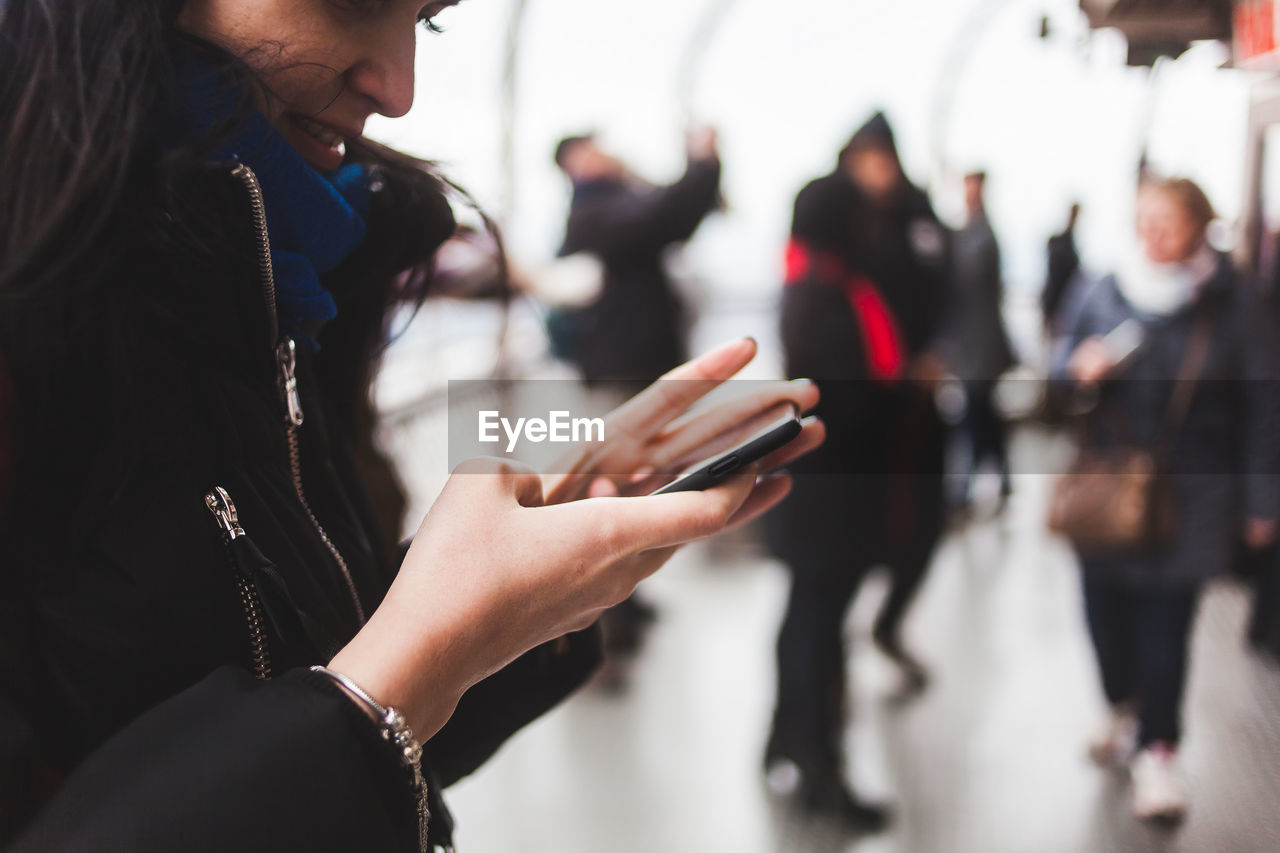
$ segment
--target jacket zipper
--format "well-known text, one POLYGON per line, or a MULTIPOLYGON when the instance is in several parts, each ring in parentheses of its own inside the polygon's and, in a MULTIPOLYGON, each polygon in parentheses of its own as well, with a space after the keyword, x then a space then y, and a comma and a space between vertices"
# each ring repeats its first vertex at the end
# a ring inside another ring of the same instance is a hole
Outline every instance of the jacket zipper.
MULTIPOLYGON (((232 563, 237 566, 236 581, 247 622, 250 645, 250 651, 255 677, 261 680, 271 679, 271 668, 269 651, 260 597, 255 582, 243 573, 233 555, 232 563)), ((206 506, 218 521, 226 545, 229 551, 233 541, 245 535, 245 531, 239 525, 237 509, 228 492, 223 487, 217 487, 205 496, 206 506)))
MULTIPOLYGON (((321 540, 339 567, 361 626, 366 622, 365 613, 347 563, 313 511, 306 496, 302 481, 299 436, 298 431, 305 419, 296 376, 296 344, 290 337, 279 338, 275 282, 263 194, 256 175, 247 165, 240 163, 231 172, 244 186, 249 196, 258 252, 258 262, 278 370, 278 378, 286 412, 285 424, 292 480, 299 502, 321 540)), ((259 678, 270 677, 260 599, 252 582, 240 578, 241 591, 250 619, 251 646, 255 653, 255 670, 259 665, 259 652, 268 674, 259 678)), ((414 793, 417 800, 419 843, 422 853, 428 852, 429 788, 419 774, 415 777, 414 793)), ((234 507, 227 496, 230 507, 229 526, 221 520, 229 540, 234 537, 230 531, 237 530, 234 507)), ((219 497, 227 497, 224 490, 218 489, 219 497)))
POLYGON ((359 623, 364 625, 366 616, 346 560, 318 519, 311 507, 303 486, 298 431, 305 419, 296 377, 296 343, 290 338, 279 338, 275 282, 263 195, 260 184, 252 169, 241 162, 231 172, 246 187, 251 203, 253 225, 257 239, 259 273, 263 284, 264 300, 268 310, 277 366, 277 377, 284 400, 288 450, 292 481, 300 504, 322 542, 337 564, 352 601, 359 623))

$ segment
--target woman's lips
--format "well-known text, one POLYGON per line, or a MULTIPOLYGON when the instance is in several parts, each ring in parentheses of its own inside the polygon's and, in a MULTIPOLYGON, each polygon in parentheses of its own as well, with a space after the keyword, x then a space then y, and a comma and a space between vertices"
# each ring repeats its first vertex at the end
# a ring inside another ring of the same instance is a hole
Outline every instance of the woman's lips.
POLYGON ((342 135, 330 128, 318 122, 307 119, 299 119, 299 123, 304 130, 328 147, 336 147, 343 144, 342 135))
POLYGON ((345 133, 331 126, 300 115, 288 114, 291 124, 297 128, 299 132, 291 135, 301 156, 314 166, 323 171, 329 171, 340 167, 345 156, 345 138, 359 136, 359 131, 352 133, 345 133))

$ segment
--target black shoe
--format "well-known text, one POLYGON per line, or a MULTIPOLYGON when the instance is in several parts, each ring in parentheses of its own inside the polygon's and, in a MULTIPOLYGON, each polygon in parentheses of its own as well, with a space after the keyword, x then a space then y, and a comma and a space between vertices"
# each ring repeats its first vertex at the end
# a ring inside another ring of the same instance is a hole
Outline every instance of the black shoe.
POLYGON ((815 816, 836 821, 845 831, 857 833, 874 833, 884 831, 889 825, 891 818, 890 809, 885 805, 872 803, 861 799, 851 792, 839 775, 816 779, 804 778, 801 786, 800 799, 806 811, 815 816))
POLYGON ((906 650, 898 639, 886 630, 878 628, 873 631, 873 640, 880 651, 888 657, 899 667, 904 679, 904 688, 907 693, 912 694, 923 692, 927 688, 929 680, 928 669, 911 653, 906 650))
POLYGON ((828 755, 828 761, 808 762, 809 768, 786 749, 781 731, 775 727, 766 746, 764 761, 766 783, 775 794, 794 797, 807 814, 816 818, 834 821, 845 831, 856 833, 871 833, 883 831, 891 821, 888 807, 863 801, 854 795, 846 785, 836 760, 828 755))

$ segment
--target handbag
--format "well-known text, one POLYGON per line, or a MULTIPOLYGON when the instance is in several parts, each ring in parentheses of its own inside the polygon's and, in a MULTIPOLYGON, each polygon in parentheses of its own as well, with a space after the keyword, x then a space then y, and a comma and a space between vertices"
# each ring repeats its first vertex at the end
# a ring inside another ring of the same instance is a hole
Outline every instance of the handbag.
POLYGON ((1170 545, 1178 528, 1177 495, 1168 474, 1168 459, 1189 411, 1209 351, 1216 320, 1216 311, 1206 311, 1197 320, 1154 448, 1127 446, 1082 449, 1066 472, 1055 483, 1050 504, 1048 528, 1068 539, 1079 553, 1094 556, 1156 552, 1170 545))

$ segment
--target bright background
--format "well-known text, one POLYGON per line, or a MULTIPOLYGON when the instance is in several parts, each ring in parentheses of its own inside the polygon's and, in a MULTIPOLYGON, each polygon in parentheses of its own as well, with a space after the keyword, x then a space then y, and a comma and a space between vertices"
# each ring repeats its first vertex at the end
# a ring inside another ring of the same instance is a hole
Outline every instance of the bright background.
MULTIPOLYGON (((562 234, 569 188, 550 160, 557 139, 593 127, 644 176, 670 181, 682 170, 681 134, 690 113, 721 127, 728 209, 701 228, 679 266, 706 299, 693 349, 749 333, 762 342, 761 379, 782 370, 773 312, 793 198, 803 183, 832 169, 836 151, 876 107, 889 111, 911 177, 930 186, 942 216, 956 223, 959 175, 975 167, 990 171, 989 208, 1004 250, 1010 327, 1024 326, 1031 356, 1041 344, 1033 299, 1043 278, 1044 240, 1063 226, 1071 200, 1086 207, 1078 234, 1087 267, 1107 269, 1131 241, 1134 180, 1145 138, 1155 166, 1199 180, 1229 221, 1241 215, 1250 76, 1222 69, 1223 49, 1204 45, 1155 72, 1124 67, 1124 41, 1113 33, 1089 34, 1074 0, 685 0, 664 4, 616 0, 530 0, 520 33, 513 194, 503 180, 503 59, 512 0, 467 0, 441 18, 448 34, 421 37, 417 107, 404 119, 370 123, 374 136, 434 160, 497 214, 521 262, 534 266, 554 255, 562 234), (720 25, 704 31, 707 12, 721 10, 720 25)), ((1124 783, 1086 763, 1083 745, 1104 708, 1081 614, 1075 559, 1044 527, 1050 477, 1019 474, 1009 514, 969 525, 947 539, 908 622, 907 638, 936 674, 931 690, 915 702, 902 703, 892 667, 869 647, 870 622, 885 591, 884 577, 871 577, 851 615, 849 769, 862 792, 898 805, 892 831, 864 839, 833 837, 765 793, 759 766, 774 696, 773 645, 787 592, 785 570, 743 537, 690 547, 644 587, 662 615, 623 691, 588 688, 517 736, 477 774, 449 790, 461 849, 473 853, 990 853, 1199 853, 1280 850, 1276 761, 1280 753, 1280 677, 1241 647, 1249 596, 1240 588, 1215 589, 1202 610, 1188 694, 1186 760, 1196 788, 1190 823, 1174 835, 1150 833, 1128 817, 1124 783)), ((450 471, 444 393, 422 385, 492 374, 499 318, 493 306, 434 300, 390 351, 378 383, 386 443, 410 490, 409 535, 450 471)), ((540 316, 524 299, 513 307, 510 352, 528 368, 542 347, 540 316)), ((1033 431, 1013 452, 1070 456, 1070 448, 1033 431)))
POLYGON ((535 264, 554 255, 562 233, 569 188, 550 160, 557 139, 590 128, 646 177, 673 180, 682 168, 681 132, 690 114, 721 128, 729 210, 706 225, 686 253, 684 268, 714 297, 764 295, 778 287, 781 250, 795 193, 807 180, 830 171, 838 148, 873 110, 883 106, 894 123, 909 174, 930 188, 943 217, 955 223, 959 210, 957 180, 965 169, 988 169, 990 215, 1002 242, 1010 291, 1030 295, 1042 282, 1044 240, 1061 227, 1073 198, 1086 208, 1078 234, 1086 266, 1105 270, 1129 244, 1136 164, 1145 138, 1155 167, 1201 181, 1227 221, 1241 215, 1250 74, 1220 68, 1226 49, 1204 44, 1153 72, 1124 67, 1124 39, 1112 32, 1089 33, 1075 0, 786 0, 684 0, 676 5, 612 0, 529 0, 520 34, 514 140, 516 178, 511 196, 504 188, 502 91, 507 26, 515 0, 469 0, 440 17, 447 34, 420 37, 417 104, 406 118, 371 122, 370 134, 441 164, 488 208, 504 215, 507 236, 520 259, 535 264), (1042 16, 1050 18, 1049 37, 1041 38, 1042 16))

